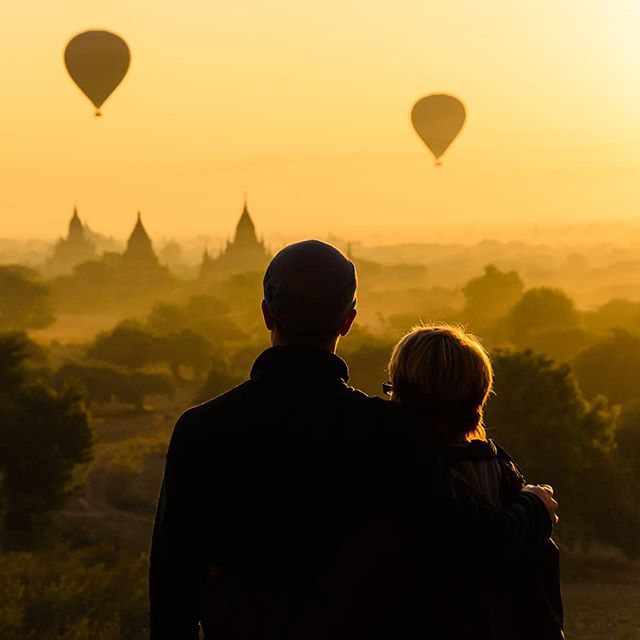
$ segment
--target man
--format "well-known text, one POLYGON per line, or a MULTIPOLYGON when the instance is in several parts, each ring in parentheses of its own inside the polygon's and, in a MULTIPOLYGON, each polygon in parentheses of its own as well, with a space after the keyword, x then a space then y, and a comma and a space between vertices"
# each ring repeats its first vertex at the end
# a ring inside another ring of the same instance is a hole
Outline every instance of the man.
POLYGON ((354 265, 333 246, 311 240, 288 246, 275 256, 265 273, 262 311, 273 345, 257 358, 247 382, 206 403, 188 410, 177 422, 167 454, 165 474, 158 504, 150 559, 151 639, 196 640, 201 622, 207 637, 261 639, 402 637, 413 604, 415 568, 424 564, 423 533, 437 531, 440 540, 473 526, 489 550, 535 544, 548 536, 556 504, 546 491, 537 487, 522 495, 510 509, 499 512, 448 491, 428 453, 422 450, 398 405, 364 395, 348 386, 348 368, 335 352, 339 338, 347 334, 356 316, 356 275, 354 265))

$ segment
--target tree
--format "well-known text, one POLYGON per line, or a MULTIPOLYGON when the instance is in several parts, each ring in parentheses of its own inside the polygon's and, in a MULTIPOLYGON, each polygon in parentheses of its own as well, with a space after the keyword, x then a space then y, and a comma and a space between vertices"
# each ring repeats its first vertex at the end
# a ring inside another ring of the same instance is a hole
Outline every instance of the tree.
POLYGON ((178 380, 182 379, 180 371, 181 367, 186 366, 191 368, 196 378, 202 378, 211 361, 212 353, 211 343, 204 337, 186 328, 185 330, 160 337, 160 350, 161 360, 168 364, 173 376, 178 380))
POLYGON ((83 313, 94 312, 111 308, 122 303, 123 292, 118 290, 118 276, 116 267, 104 258, 100 260, 89 260, 76 265, 72 274, 58 276, 51 281, 52 295, 55 301, 56 308, 77 313, 83 313))
POLYGON ((204 383, 198 392, 194 399, 194 403, 202 403, 221 394, 242 383, 245 379, 244 377, 232 374, 224 361, 216 359, 204 383))
POLYGON ((382 385, 388 378, 387 367, 393 345, 383 341, 372 339, 371 341, 358 345, 354 350, 345 352, 349 364, 350 382, 353 386, 371 395, 382 395, 382 385))
POLYGON ((600 339, 597 335, 579 327, 571 328, 562 328, 553 327, 531 332, 526 339, 526 347, 531 349, 535 352, 543 354, 553 360, 561 362, 570 361, 583 351, 594 344, 600 339))
POLYGON ((574 368, 581 388, 588 398, 592 398, 599 394, 605 395, 612 404, 621 404, 635 397, 640 396, 640 337, 633 335, 621 330, 615 330, 610 337, 592 346, 581 353, 574 359, 574 368))
POLYGON ((158 339, 135 322, 126 321, 117 325, 112 331, 99 334, 88 351, 89 357, 129 368, 136 368, 156 363, 162 362, 161 348, 158 339))
POLYGON ((518 273, 514 271, 500 271, 495 265, 486 265, 484 274, 467 282, 462 289, 465 299, 464 317, 480 330, 486 329, 504 317, 515 304, 521 299, 524 285, 518 273))
POLYGON ((10 332, 8 333, 0 333, 0 395, 10 393, 18 387, 25 381, 27 373, 27 368, 26 364, 28 360, 40 354, 38 347, 28 339, 25 333, 21 332, 10 332))
POLYGON ((118 325, 110 332, 100 334, 88 351, 89 357, 131 369, 137 369, 145 366, 164 363, 168 366, 176 380, 182 380, 181 367, 190 367, 197 378, 202 377, 210 362, 212 347, 206 338, 188 329, 163 335, 154 334, 143 328, 138 322, 126 321, 118 325))
POLYGON ((588 328, 594 331, 605 334, 614 329, 622 329, 632 333, 640 333, 640 303, 633 301, 622 299, 613 299, 604 304, 594 311, 585 314, 585 323, 588 328))
POLYGON ((11 367, 18 377, 14 376, 12 385, 0 391, 0 463, 3 540, 6 547, 27 547, 32 545, 51 512, 61 507, 73 492, 72 473, 75 465, 89 460, 92 446, 92 434, 80 396, 75 390, 68 388, 60 392, 54 390, 43 380, 31 379, 24 364, 29 348, 29 342, 23 337, 23 345, 16 349, 16 337, 0 336, 0 350, 23 354, 11 367))
POLYGON ((638 507, 636 482, 620 464, 615 445, 613 417, 602 397, 592 404, 585 400, 568 365, 555 363, 530 351, 509 352, 500 350, 493 354, 497 395, 489 401, 486 413, 486 424, 489 435, 510 452, 522 467, 528 480, 534 482, 548 482, 554 486, 562 506, 561 536, 579 535, 585 539, 595 538, 615 545, 630 555, 640 555, 640 542, 633 530, 640 526, 640 511, 638 507))
POLYGON ((155 305, 148 317, 146 325, 150 331, 164 335, 189 330, 199 334, 216 344, 221 344, 240 340, 246 336, 230 318, 230 309, 227 304, 212 296, 199 295, 191 297, 186 304, 182 305, 161 303, 155 305))
POLYGON ((55 319, 51 309, 48 289, 38 281, 38 276, 36 272, 25 267, 12 265, 10 266, 0 266, 0 329, 11 330, 42 329, 52 324, 55 319))
POLYGON ((632 467, 637 478, 640 482, 640 396, 627 402, 621 409, 616 422, 616 439, 621 457, 632 467))
POLYGON ((57 388, 62 389, 66 384, 73 383, 83 390, 86 404, 90 407, 95 403, 100 404, 109 403, 114 399, 125 404, 129 404, 138 410, 143 410, 146 396, 159 394, 173 395, 174 388, 170 378, 166 374, 135 371, 131 372, 114 367, 105 366, 83 365, 71 362, 67 362, 58 369, 54 376, 54 382, 57 388))
POLYGON ((528 337, 537 331, 551 329, 567 329, 579 327, 580 317, 572 300, 562 290, 544 287, 527 290, 519 301, 511 310, 507 319, 517 344, 525 344, 528 337))

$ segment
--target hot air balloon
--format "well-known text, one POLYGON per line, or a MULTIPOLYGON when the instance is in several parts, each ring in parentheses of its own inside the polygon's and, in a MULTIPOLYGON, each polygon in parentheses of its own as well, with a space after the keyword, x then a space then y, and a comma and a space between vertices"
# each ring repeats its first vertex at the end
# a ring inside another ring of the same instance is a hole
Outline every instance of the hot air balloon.
POLYGON ((100 107, 120 83, 126 74, 130 63, 130 54, 128 46, 118 35, 105 31, 86 31, 74 37, 67 45, 64 56, 66 68, 74 82, 96 107, 95 116, 101 116, 100 107))
POLYGON ((439 159, 457 136, 465 121, 466 114, 464 105, 460 100, 452 96, 444 94, 433 94, 421 98, 413 107, 411 117, 414 128, 420 137, 433 154, 436 160, 436 166, 440 166, 439 159))

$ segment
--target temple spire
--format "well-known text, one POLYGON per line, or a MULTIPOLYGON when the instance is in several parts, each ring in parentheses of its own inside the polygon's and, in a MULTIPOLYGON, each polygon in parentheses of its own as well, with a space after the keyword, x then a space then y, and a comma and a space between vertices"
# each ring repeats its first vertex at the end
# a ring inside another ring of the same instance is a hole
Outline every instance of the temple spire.
POLYGON ((69 223, 69 230, 68 239, 75 236, 78 238, 84 238, 84 229, 81 221, 79 217, 76 204, 74 205, 73 214, 71 219, 69 223))
POLYGON ((124 262, 134 262, 149 265, 156 265, 158 260, 153 249, 151 240, 143 225, 141 218, 141 212, 138 210, 136 223, 127 243, 126 249, 123 255, 124 262))

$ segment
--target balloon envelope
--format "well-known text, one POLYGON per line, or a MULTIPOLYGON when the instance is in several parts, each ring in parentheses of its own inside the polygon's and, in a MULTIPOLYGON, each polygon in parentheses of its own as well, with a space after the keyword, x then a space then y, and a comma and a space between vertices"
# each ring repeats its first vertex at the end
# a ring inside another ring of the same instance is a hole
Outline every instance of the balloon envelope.
POLYGON ((127 72, 130 62, 130 54, 128 46, 118 35, 105 31, 86 31, 74 37, 67 45, 64 56, 66 67, 71 77, 78 86, 91 101, 97 109, 96 115, 100 115, 99 109, 106 100, 120 83, 127 72))
POLYGON ((413 125, 417 133, 438 160, 457 136, 465 121, 466 114, 464 105, 460 100, 452 96, 444 94, 433 94, 421 98, 413 107, 411 116, 413 125))

